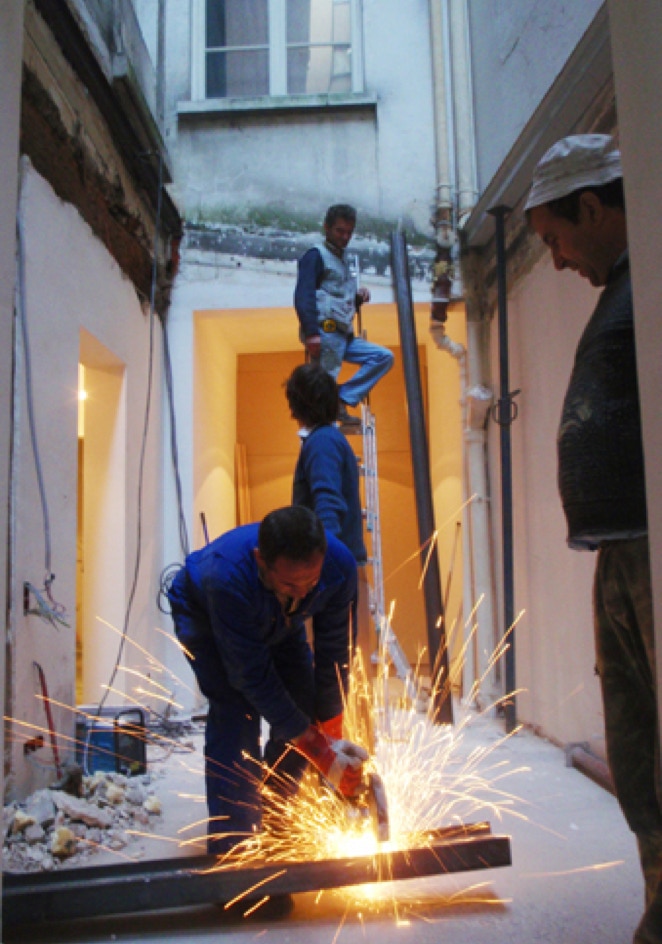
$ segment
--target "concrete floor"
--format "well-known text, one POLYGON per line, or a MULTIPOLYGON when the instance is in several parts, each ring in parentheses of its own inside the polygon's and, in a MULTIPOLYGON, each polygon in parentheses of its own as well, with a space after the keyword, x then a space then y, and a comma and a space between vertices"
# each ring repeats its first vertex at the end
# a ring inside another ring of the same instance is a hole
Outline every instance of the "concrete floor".
MULTIPOLYGON (((514 798, 511 810, 500 821, 489 811, 479 818, 490 820, 493 833, 511 836, 513 863, 511 867, 372 886, 371 896, 360 899, 358 889, 296 895, 294 912, 280 921, 229 919, 213 906, 56 924, 46 927, 5 930, 4 944, 95 944, 99 942, 211 942, 223 935, 224 944, 272 941, 287 944, 438 944, 445 941, 466 944, 595 944, 628 944, 643 908, 643 889, 634 840, 625 825, 614 798, 575 769, 566 767, 563 751, 526 731, 504 741, 501 722, 478 717, 464 730, 464 751, 487 745, 493 748, 490 763, 501 762, 511 770, 504 787, 514 798)), ((147 855, 159 859, 169 854, 158 839, 148 842, 147 855)), ((187 773, 189 791, 200 792, 202 785, 198 775, 187 773)), ((163 779, 163 788, 173 797, 171 778, 183 777, 181 772, 163 779)), ((166 800, 166 806, 177 809, 183 805, 166 800)), ((166 809, 165 819, 169 828, 174 824, 166 809)))

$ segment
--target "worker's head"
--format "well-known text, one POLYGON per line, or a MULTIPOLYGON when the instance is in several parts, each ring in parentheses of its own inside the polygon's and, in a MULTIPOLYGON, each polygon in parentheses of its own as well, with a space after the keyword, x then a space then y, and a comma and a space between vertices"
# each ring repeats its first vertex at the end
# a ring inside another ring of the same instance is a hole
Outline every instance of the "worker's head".
POLYGON ((327 547, 326 535, 321 520, 310 510, 302 506, 289 506, 270 512, 261 522, 258 533, 258 546, 254 552, 263 583, 278 595, 301 599, 315 587, 319 581, 327 547))
POLYGON ((568 268, 586 278, 595 286, 604 285, 611 268, 627 245, 627 237, 620 152, 614 149, 611 136, 590 134, 569 136, 559 141, 548 150, 537 166, 525 208, 525 212, 530 225, 550 249, 556 270, 568 268))
POLYGON ((338 388, 335 380, 319 363, 310 361, 295 368, 285 384, 286 394, 292 417, 304 426, 309 428, 332 423, 337 419, 339 404, 338 388))
POLYGON ((341 251, 345 249, 352 237, 356 223, 357 213, 355 208, 347 204, 335 204, 328 208, 324 221, 324 229, 326 240, 333 247, 341 251))

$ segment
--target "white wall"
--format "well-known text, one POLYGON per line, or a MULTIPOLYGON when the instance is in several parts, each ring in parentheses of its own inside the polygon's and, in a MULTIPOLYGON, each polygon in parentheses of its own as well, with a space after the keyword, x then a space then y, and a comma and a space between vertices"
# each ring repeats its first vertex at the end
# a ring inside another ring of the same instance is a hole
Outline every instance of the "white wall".
MULTIPOLYGON (((25 233, 26 298, 32 367, 32 393, 40 457, 49 512, 52 549, 53 598, 65 607, 71 626, 56 628, 36 616, 23 617, 23 581, 42 587, 45 574, 44 526, 28 429, 25 366, 22 347, 18 358, 16 456, 13 472, 11 619, 10 714, 20 721, 44 727, 44 704, 36 699, 39 685, 33 661, 44 667, 50 698, 66 706, 74 706, 77 525, 77 394, 79 357, 92 359, 90 341, 81 344, 82 330, 95 341, 99 357, 93 365, 101 376, 108 367, 122 373, 117 425, 111 432, 123 441, 111 451, 113 461, 105 464, 105 493, 114 507, 106 506, 97 536, 107 531, 110 556, 88 562, 98 581, 89 604, 95 623, 84 627, 87 645, 96 648, 96 682, 109 681, 120 637, 101 622, 106 619, 121 632, 129 588, 138 574, 125 654, 128 665, 146 667, 146 657, 132 645, 135 640, 158 658, 163 645, 155 633, 157 618, 155 602, 161 539, 161 498, 159 469, 161 433, 159 398, 152 399, 140 510, 142 530, 139 566, 137 570, 139 501, 138 485, 150 356, 150 323, 131 284, 73 207, 60 201, 48 184, 26 164, 20 211, 25 233), (104 365, 100 352, 106 352, 109 363, 104 365)), ((45 783, 52 774, 51 754, 47 746, 34 756, 34 766, 24 759, 20 738, 13 743, 11 795, 21 795, 45 783)), ((54 707, 55 722, 61 741, 62 760, 67 755, 74 718, 72 710, 54 707)), ((118 674, 116 686, 129 694, 135 683, 118 674)), ((161 371, 157 356, 153 368, 157 389, 161 371)), ((109 695, 108 704, 117 704, 122 695, 109 695)), ((86 695, 103 696, 98 686, 86 695)), ((111 418, 104 416, 107 432, 111 431, 111 418)))
MULTIPOLYGON (((15 269, 15 256, 17 177, 19 145, 20 95, 22 68, 23 0, 12 0, 0 6, 0 68, 3 78, 0 88, 0 456, 4 457, 0 466, 0 596, 4 608, 7 599, 7 534, 10 474, 9 457, 11 425, 12 348, 15 269)), ((8 628, 4 619, 0 624, 3 630, 3 643, 0 655, 0 694, 4 709, 6 705, 5 656, 4 640, 8 628)), ((5 743, 4 730, 0 733, 0 749, 4 758, 5 743)), ((0 774, 0 788, 5 796, 4 766, 0 774)))
POLYGON ((552 0, 470 0, 469 6, 474 86, 479 185, 481 190, 485 189, 570 55, 602 4, 602 0, 576 0, 569 2, 552 0))
MULTIPOLYGON (((570 271, 556 272, 549 256, 545 256, 529 275, 518 284, 509 297, 508 306, 511 391, 522 390, 515 399, 520 413, 511 428, 513 479, 515 609, 526 611, 516 630, 516 684, 525 690, 518 697, 518 720, 534 724, 558 742, 593 741, 598 749, 603 733, 598 685, 593 673, 594 662, 591 593, 595 556, 588 552, 569 551, 566 544, 566 528, 556 484, 556 435, 564 396, 580 334, 593 309, 597 293, 570 271)), ((501 542, 499 427, 489 422, 489 442, 495 543, 501 542)), ((496 324, 492 323, 491 342, 492 374, 498 378, 498 345, 496 324)), ((499 613, 503 623, 503 602, 500 598, 499 613)))

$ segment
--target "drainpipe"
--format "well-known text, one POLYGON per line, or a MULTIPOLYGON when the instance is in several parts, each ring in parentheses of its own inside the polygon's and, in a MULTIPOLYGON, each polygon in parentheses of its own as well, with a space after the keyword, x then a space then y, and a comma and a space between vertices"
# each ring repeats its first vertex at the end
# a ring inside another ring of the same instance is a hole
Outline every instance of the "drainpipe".
POLYGON ((436 166, 437 170, 435 225, 437 248, 433 280, 430 331, 436 345, 459 361, 461 374, 463 418, 465 498, 469 500, 463 532, 465 571, 463 597, 465 622, 480 600, 475 617, 466 628, 468 635, 465 658, 463 691, 483 709, 497 697, 495 670, 490 664, 495 645, 495 624, 492 562, 489 519, 485 439, 485 426, 492 395, 483 382, 480 323, 467 321, 467 350, 446 337, 445 326, 450 298, 461 299, 464 293, 459 270, 459 229, 473 207, 477 196, 477 174, 474 141, 474 122, 467 0, 430 0, 431 48, 435 113, 436 166))

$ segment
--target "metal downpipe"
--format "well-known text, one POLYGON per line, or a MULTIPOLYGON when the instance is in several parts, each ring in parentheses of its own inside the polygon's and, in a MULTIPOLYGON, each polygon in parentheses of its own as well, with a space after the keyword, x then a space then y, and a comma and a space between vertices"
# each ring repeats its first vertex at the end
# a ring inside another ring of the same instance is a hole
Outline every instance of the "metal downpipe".
POLYGON ((428 446, 427 442, 415 326, 405 238, 401 230, 391 233, 391 259, 398 314, 409 424, 421 560, 424 569, 423 584, 434 701, 434 720, 440 723, 452 723, 453 719, 448 660, 439 564, 436 542, 431 546, 436 531, 434 517, 428 446))
POLYGON ((513 532, 512 481, 512 465, 510 428, 518 412, 509 388, 509 365, 506 272, 505 220, 509 207, 499 206, 488 211, 495 217, 497 262, 500 394, 494 415, 500 429, 501 461, 502 539, 503 570, 504 635, 509 633, 508 644, 505 653, 505 691, 506 699, 503 703, 507 733, 512 732, 516 726, 517 720, 515 693, 516 685, 515 656, 513 532))

